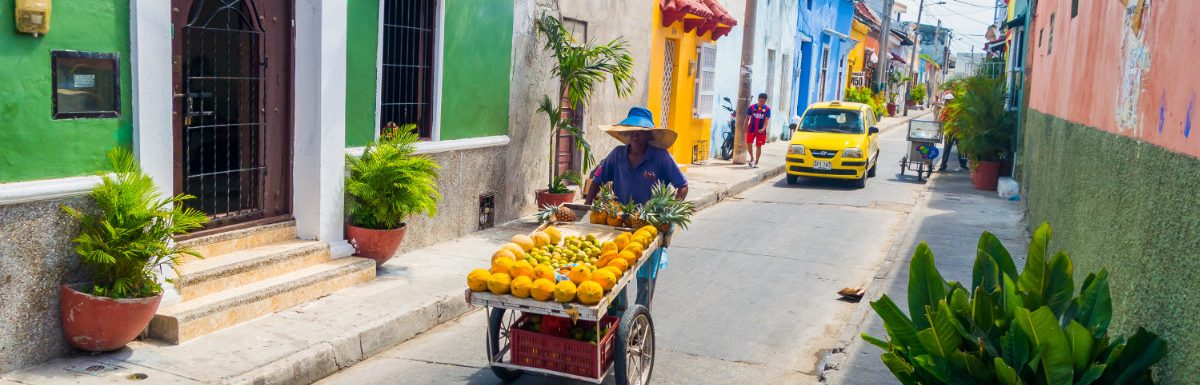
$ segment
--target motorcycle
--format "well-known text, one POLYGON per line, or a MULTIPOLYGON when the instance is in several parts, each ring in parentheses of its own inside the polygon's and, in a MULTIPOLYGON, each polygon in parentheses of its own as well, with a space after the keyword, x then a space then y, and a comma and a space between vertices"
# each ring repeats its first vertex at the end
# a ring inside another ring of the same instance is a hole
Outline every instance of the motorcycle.
POLYGON ((736 114, 732 102, 728 97, 724 97, 721 107, 730 113, 730 117, 726 125, 727 131, 722 132, 723 141, 719 151, 719 158, 723 160, 730 160, 733 154, 735 123, 736 125, 736 114))

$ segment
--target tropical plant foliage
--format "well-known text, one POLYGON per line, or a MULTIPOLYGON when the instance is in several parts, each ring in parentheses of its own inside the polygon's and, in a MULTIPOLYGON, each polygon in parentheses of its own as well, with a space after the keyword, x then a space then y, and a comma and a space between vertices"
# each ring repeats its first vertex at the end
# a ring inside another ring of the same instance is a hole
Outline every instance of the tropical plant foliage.
POLYGON ((927 91, 925 83, 919 83, 915 86, 914 86, 909 95, 909 102, 919 103, 925 100, 926 95, 927 91))
POLYGON ((1001 161, 1010 150, 1015 132, 1015 115, 1005 109, 1006 95, 1004 77, 993 78, 985 76, 975 75, 956 81, 954 97, 947 105, 948 112, 944 124, 946 130, 957 135, 961 149, 975 160, 984 161, 1001 161))
POLYGON ((582 185, 582 180, 579 174, 572 170, 563 173, 555 177, 549 189, 549 193, 566 193, 570 191, 564 182, 571 182, 577 185, 582 185))
POLYGON ((61 208, 80 224, 80 234, 73 239, 75 251, 92 276, 91 286, 83 290, 93 295, 120 299, 152 297, 163 291, 157 280, 159 270, 164 264, 174 268, 174 260, 181 254, 202 257, 195 252, 174 242, 172 236, 200 228, 207 222, 206 214, 185 206, 182 202, 195 198, 184 193, 162 200, 152 179, 141 170, 130 151, 122 147, 110 151, 107 156, 115 172, 111 175, 102 175, 102 180, 89 195, 97 207, 95 212, 85 212, 66 206, 61 208))
POLYGON ((561 131, 568 131, 574 137, 575 144, 583 156, 582 169, 589 170, 594 161, 590 146, 584 137, 583 132, 570 124, 569 113, 581 109, 606 79, 611 77, 618 96, 623 98, 631 94, 636 83, 633 71, 633 58, 624 39, 620 38, 601 44, 590 41, 578 42, 557 18, 544 14, 536 21, 537 31, 546 39, 543 49, 553 54, 555 61, 552 73, 561 79, 560 96, 567 102, 556 107, 550 96, 545 96, 537 111, 550 115, 550 127, 552 131, 550 146, 550 171, 549 188, 554 184, 555 166, 555 146, 561 131))
POLYGON ((1154 334, 1140 328, 1129 338, 1109 336, 1108 332, 1112 311, 1107 271, 1087 275, 1079 293, 1075 295, 1072 261, 1066 253, 1047 254, 1052 229, 1045 223, 1035 231, 1023 271, 1019 275, 1009 253, 995 236, 986 232, 980 237, 969 290, 957 282, 946 282, 935 267, 933 254, 923 242, 912 257, 908 287, 909 317, 886 295, 870 304, 883 320, 888 339, 884 340, 863 334, 865 340, 885 350, 881 360, 903 384, 1099 385, 1153 384, 1150 367, 1164 357, 1166 343, 1154 334))
POLYGON ((881 119, 886 113, 886 108, 882 92, 874 93, 867 87, 848 87, 845 93, 845 101, 861 103, 870 105, 875 115, 876 120, 881 119))
POLYGON ((690 218, 696 211, 694 204, 678 197, 676 189, 665 183, 658 181, 652 186, 651 196, 642 206, 641 211, 643 220, 661 229, 677 226, 685 230, 690 223, 690 218))
POLYGON ((440 167, 435 161, 425 155, 416 155, 416 144, 419 140, 415 125, 409 124, 404 126, 387 130, 380 138, 366 147, 361 157, 346 156, 348 173, 345 184, 347 199, 347 211, 352 225, 372 229, 395 229, 401 227, 408 216, 423 213, 431 217, 436 215, 438 202, 441 196, 437 189, 438 172, 440 167))

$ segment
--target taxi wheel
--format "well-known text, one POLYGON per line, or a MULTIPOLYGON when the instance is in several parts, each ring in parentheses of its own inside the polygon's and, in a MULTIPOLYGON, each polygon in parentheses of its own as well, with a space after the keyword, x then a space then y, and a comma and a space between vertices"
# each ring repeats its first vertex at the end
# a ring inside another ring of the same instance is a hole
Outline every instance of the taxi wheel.
POLYGON ((795 175, 787 175, 786 178, 787 184, 792 185, 798 183, 798 179, 799 177, 795 175))
POLYGON ((867 172, 868 177, 875 177, 876 175, 876 171, 877 163, 876 165, 872 165, 870 168, 867 172))
POLYGON ((855 188, 860 189, 865 188, 867 183, 868 175, 869 174, 865 173, 864 174, 861 178, 854 180, 853 184, 855 188))

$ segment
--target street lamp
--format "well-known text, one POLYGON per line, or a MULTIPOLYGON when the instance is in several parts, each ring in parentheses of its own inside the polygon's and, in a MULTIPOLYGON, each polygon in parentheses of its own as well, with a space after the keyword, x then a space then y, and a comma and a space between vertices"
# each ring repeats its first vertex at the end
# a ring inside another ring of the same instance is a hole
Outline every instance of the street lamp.
MULTIPOLYGON (((926 5, 942 5, 948 3, 945 1, 940 1, 928 4, 925 4, 925 0, 921 0, 918 9, 918 13, 916 21, 916 25, 919 30, 922 16, 923 10, 926 5)), ((908 65, 911 69, 915 63, 917 55, 917 48, 920 41, 919 33, 915 40, 908 65)), ((911 87, 905 87, 905 96, 903 101, 904 109, 904 115, 908 116, 907 98, 908 99, 911 87)), ((936 30, 933 38, 935 45, 938 39, 937 35, 941 32, 936 30)))

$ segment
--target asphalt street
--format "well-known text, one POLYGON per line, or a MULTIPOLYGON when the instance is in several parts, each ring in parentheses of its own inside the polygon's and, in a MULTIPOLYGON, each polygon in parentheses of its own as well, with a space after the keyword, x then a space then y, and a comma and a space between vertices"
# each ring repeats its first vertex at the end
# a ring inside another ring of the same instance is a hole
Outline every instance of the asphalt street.
MULTIPOLYGON (((864 190, 854 189, 848 182, 802 179, 798 185, 787 185, 782 175, 696 214, 689 229, 677 235, 669 250, 669 267, 661 272, 653 306, 656 346, 652 384, 810 384, 816 381, 816 368, 825 350, 834 345, 856 304, 840 300, 835 291, 869 281, 902 229, 906 217, 925 187, 914 178, 898 176, 898 162, 906 148, 904 125, 881 134, 881 151, 877 177, 871 179, 864 190)), ((500 384, 487 366, 485 338, 486 318, 482 311, 474 311, 323 380, 321 385, 380 384, 500 384)), ((527 374, 516 384, 571 383, 527 374)))

